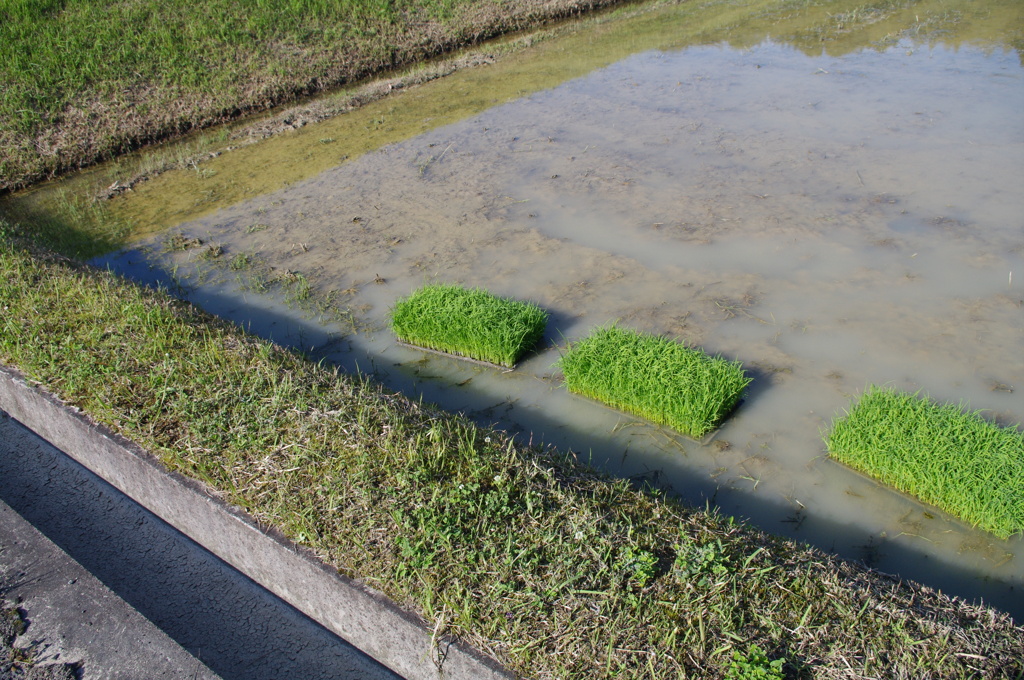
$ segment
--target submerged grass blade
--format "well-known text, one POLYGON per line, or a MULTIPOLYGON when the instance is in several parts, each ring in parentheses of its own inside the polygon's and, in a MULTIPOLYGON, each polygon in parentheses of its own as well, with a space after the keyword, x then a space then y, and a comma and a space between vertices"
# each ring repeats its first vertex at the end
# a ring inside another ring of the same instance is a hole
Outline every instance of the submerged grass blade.
POLYGON ((829 453, 835 459, 1002 538, 1024 532, 1024 433, 1013 427, 1001 427, 984 419, 976 412, 965 411, 961 405, 940 405, 920 396, 871 385, 845 416, 836 420, 825 438, 829 453))
POLYGON ((736 407, 749 380, 738 362, 710 356, 702 351, 668 339, 610 325, 600 328, 588 337, 570 346, 559 362, 569 390, 673 428, 697 439, 712 430, 736 407))
POLYGON ((407 343, 509 367, 515 366, 516 361, 540 340, 547 322, 548 314, 534 304, 502 298, 480 289, 467 289, 457 285, 431 284, 421 288, 396 303, 391 315, 392 329, 399 339, 407 343))

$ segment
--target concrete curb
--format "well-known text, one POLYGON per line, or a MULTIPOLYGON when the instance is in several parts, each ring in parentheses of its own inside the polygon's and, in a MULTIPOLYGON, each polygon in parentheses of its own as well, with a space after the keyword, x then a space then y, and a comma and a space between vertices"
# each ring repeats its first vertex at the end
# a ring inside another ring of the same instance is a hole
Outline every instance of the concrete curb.
POLYGON ((274 530, 260 527, 251 517, 212 495, 202 484, 166 469, 153 455, 32 384, 16 370, 0 364, 0 409, 245 575, 408 680, 505 680, 515 677, 491 659, 464 644, 443 637, 437 638, 421 619, 401 609, 378 592, 341 575, 274 530))

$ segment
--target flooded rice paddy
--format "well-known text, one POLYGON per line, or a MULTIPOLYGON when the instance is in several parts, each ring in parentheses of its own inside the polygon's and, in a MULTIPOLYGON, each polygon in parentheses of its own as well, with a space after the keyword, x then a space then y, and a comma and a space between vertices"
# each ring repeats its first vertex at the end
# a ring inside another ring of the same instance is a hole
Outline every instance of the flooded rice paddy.
MULTIPOLYGON (((1007 426, 1024 421, 1024 70, 993 2, 988 27, 944 14, 860 16, 860 32, 813 33, 807 26, 837 26, 836 15, 790 17, 683 40, 694 20, 673 7, 580 30, 506 63, 454 76, 393 99, 349 135, 425 110, 424 97, 444 102, 482 90, 481 78, 534 78, 521 96, 482 94, 479 109, 419 125, 423 131, 342 163, 339 157, 276 191, 207 206, 170 232, 204 241, 199 248, 168 250, 166 233, 101 262, 144 280, 174 281, 194 301, 255 331, 350 369, 371 373, 393 388, 542 442, 573 450, 602 469, 672 490, 695 505, 710 504, 778 533, 1024 616, 1024 537, 1000 541, 828 460, 821 433, 870 382, 923 391, 939 401, 963 402, 1007 426), (559 347, 610 321, 685 341, 742 362, 754 379, 743 404, 710 440, 698 443, 565 392, 555 365, 559 347), (399 347, 386 327, 387 312, 396 298, 430 281, 455 282, 538 303, 552 313, 544 344, 511 373, 399 347), (333 316, 300 304, 314 295, 331 295, 333 316)), ((252 160, 234 172, 212 164, 205 179, 242 184, 264 168, 252 160)), ((341 133, 312 125, 295 134, 328 150, 341 133)), ((152 198, 133 209, 130 193, 119 210, 162 212, 152 198)), ((288 139, 261 144, 261 154, 284 153, 288 139)), ((167 200, 203 206, 195 189, 167 200)), ((146 192, 170 191, 158 178, 146 192)))

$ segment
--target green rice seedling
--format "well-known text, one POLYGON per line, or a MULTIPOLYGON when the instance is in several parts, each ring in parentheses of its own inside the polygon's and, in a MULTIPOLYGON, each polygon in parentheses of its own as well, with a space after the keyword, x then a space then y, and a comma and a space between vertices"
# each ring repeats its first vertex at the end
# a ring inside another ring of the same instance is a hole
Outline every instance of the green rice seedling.
POLYGON ((751 379, 745 374, 739 362, 711 356, 702 351, 665 338, 641 333, 612 324, 598 329, 585 339, 570 345, 559 362, 569 390, 673 428, 691 437, 700 438, 715 428, 735 408, 751 379))
POLYGON ((835 420, 825 438, 829 454, 837 460, 1003 539, 1024 531, 1024 434, 1015 427, 1001 427, 982 418, 978 412, 965 411, 962 405, 937 404, 921 396, 871 385, 846 415, 835 420))
POLYGON ((257 338, 182 301, 124 281, 112 273, 16 247, 17 228, 0 220, 0 361, 107 427, 146 448, 164 463, 307 549, 331 569, 367 584, 423 619, 427 626, 489 651, 516 677, 653 680, 791 677, 841 667, 852 677, 1014 678, 1020 663, 1024 629, 998 610, 889 577, 791 540, 773 537, 714 509, 686 507, 678 498, 599 473, 569 452, 530 443, 388 391, 365 376, 352 375, 257 338))
POLYGON ((457 285, 431 284, 417 290, 407 297, 397 301, 391 315, 391 327, 401 342, 508 367, 514 366, 518 359, 539 341, 547 324, 548 313, 533 304, 499 297, 480 289, 467 289, 457 285))

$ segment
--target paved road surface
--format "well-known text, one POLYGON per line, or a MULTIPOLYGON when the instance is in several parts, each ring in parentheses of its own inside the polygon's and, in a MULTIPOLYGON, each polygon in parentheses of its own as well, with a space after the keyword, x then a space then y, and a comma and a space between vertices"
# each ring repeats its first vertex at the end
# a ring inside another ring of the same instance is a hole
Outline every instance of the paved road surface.
POLYGON ((394 674, 228 566, 0 411, 0 595, 19 599, 30 625, 23 638, 41 643, 36 647, 45 659, 82 663, 80 678, 151 679, 213 678, 254 680, 286 678, 356 680, 401 680, 394 674))

